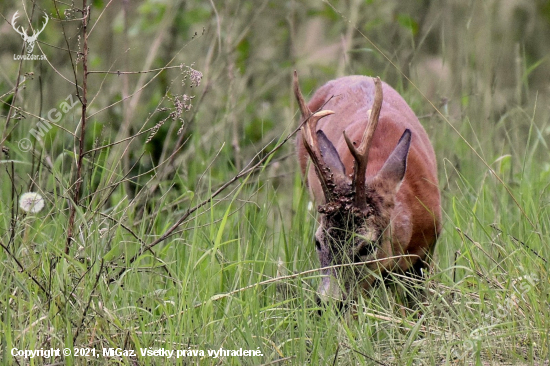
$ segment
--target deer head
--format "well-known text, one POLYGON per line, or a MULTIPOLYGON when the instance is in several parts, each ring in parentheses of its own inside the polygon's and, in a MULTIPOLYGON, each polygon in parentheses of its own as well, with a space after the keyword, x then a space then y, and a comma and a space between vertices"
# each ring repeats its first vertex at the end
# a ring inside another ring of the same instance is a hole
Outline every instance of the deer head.
MULTIPOLYGON (((44 29, 47 24, 49 19, 46 13, 44 13, 44 19, 45 21, 41 29, 38 31, 33 30, 32 36, 27 35, 27 34, 23 27, 16 27, 16 21, 19 16, 17 10, 12 19, 12 26, 15 31, 21 35, 23 39, 27 44, 27 53, 29 54, 33 52, 34 46, 38 36, 44 29)), ((31 28, 32 30, 32 25, 31 28)))
MULTIPOLYGON (((341 300, 355 296, 357 288, 370 288, 373 266, 352 264, 390 256, 396 254, 387 248, 395 247, 390 220, 393 212, 395 196, 405 175, 411 139, 411 130, 405 129, 397 145, 374 177, 367 179, 366 174, 369 157, 369 151, 378 122, 383 99, 381 82, 379 78, 374 79, 375 87, 374 103, 369 113, 367 126, 357 147, 347 136, 343 128, 342 133, 354 162, 347 170, 333 144, 321 129, 317 130, 318 121, 330 115, 333 120, 338 118, 338 114, 330 110, 323 110, 312 113, 306 104, 300 90, 296 71, 294 77, 294 90, 302 116, 301 138, 321 186, 324 202, 317 208, 320 215, 320 224, 315 235, 316 248, 322 267, 331 269, 323 269, 324 276, 318 294, 324 299, 332 297, 341 300)), ((346 122, 340 124, 345 126, 346 122)))

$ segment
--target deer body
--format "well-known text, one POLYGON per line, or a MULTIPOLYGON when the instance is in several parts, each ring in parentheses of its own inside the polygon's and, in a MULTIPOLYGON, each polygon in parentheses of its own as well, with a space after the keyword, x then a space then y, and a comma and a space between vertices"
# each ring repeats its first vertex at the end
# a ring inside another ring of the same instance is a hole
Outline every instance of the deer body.
POLYGON ((323 270, 324 276, 319 291, 320 299, 333 298, 342 300, 356 297, 358 288, 369 289, 374 281, 373 271, 382 274, 393 271, 404 273, 414 267, 418 267, 433 250, 440 229, 441 213, 435 154, 425 131, 412 110, 396 91, 378 79, 361 76, 350 76, 328 82, 315 93, 306 107, 295 76, 295 90, 302 114, 302 121, 307 119, 297 138, 297 148, 300 166, 314 200, 319 205, 320 225, 316 233, 316 247, 322 267, 345 266, 323 270), (367 261, 375 261, 364 265, 344 265, 367 261))

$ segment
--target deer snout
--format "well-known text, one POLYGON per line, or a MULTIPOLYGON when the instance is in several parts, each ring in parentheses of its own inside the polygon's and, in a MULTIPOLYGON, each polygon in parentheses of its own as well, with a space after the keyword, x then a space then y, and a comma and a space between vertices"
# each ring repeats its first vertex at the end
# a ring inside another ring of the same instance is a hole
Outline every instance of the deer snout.
POLYGON ((316 296, 316 303, 322 309, 318 310, 319 315, 322 315, 324 311, 329 306, 334 308, 337 314, 342 315, 347 311, 349 304, 346 300, 347 296, 339 284, 338 281, 332 274, 326 273, 326 277, 323 277, 316 296))
MULTIPOLYGON (((342 315, 348 308, 348 302, 338 300, 333 302, 333 304, 337 310, 337 314, 338 314, 342 315)), ((318 310, 319 317, 320 316, 322 316, 324 311, 327 307, 328 303, 324 302, 323 301, 319 296, 316 296, 316 304, 320 307, 322 308, 318 310)))
POLYGON ((344 301, 345 297, 343 292, 339 285, 338 280, 334 276, 330 274, 324 277, 323 277, 318 289, 318 296, 321 301, 325 303, 336 300, 337 301, 344 301))

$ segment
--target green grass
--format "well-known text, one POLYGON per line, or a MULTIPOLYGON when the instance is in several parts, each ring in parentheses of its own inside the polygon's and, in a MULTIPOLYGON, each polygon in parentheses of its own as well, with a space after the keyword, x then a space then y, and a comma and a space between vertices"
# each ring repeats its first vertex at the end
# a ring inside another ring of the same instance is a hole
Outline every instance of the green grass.
MULTIPOLYGON (((194 68, 205 73, 201 85, 191 88, 185 69, 165 69, 162 73, 130 74, 127 80, 117 74, 90 74, 88 121, 85 151, 101 147, 84 157, 81 193, 68 255, 66 251, 71 202, 74 198, 76 154, 80 106, 63 114, 62 120, 26 153, 17 145, 46 113, 76 91, 46 64, 17 62, 1 57, 2 143, 9 151, 0 162, 0 359, 2 364, 61 364, 290 365, 542 364, 550 358, 549 195, 547 66, 544 42, 527 36, 550 25, 543 9, 518 6, 504 19, 519 26, 529 19, 534 24, 521 39, 506 22, 493 18, 498 1, 457 5, 453 16, 443 4, 351 2, 365 11, 352 38, 341 68, 341 52, 332 52, 348 29, 346 4, 331 4, 305 0, 303 8, 290 1, 284 9, 269 1, 256 6, 235 1, 214 5, 193 1, 171 5, 148 2, 127 10, 134 20, 125 29, 122 8, 115 7, 91 36, 91 70, 133 71, 195 63, 194 68), (320 309, 314 299, 320 273, 312 239, 317 217, 298 172, 292 140, 268 155, 297 126, 296 109, 291 95, 290 76, 294 67, 299 70, 304 93, 308 93, 339 74, 379 74, 406 98, 425 126, 436 150, 443 204, 444 227, 430 269, 420 285, 428 291, 418 309, 403 309, 398 290, 381 287, 359 299, 356 309, 342 316, 331 307, 320 309), (15 358, 10 354, 13 347, 22 350, 77 348, 97 350, 99 357, 15 358), (175 111, 174 96, 194 95, 192 109, 183 113, 184 131, 178 118, 169 118, 148 143, 149 130, 175 111), (18 197, 29 190, 43 195, 46 207, 38 213, 26 213, 18 207, 18 197), (452 76, 420 77, 424 59, 435 54, 443 60, 452 76), (203 350, 205 355, 173 359, 139 354, 142 349, 203 350), (37 79, 27 78, 17 94, 18 113, 6 122, 16 78, 32 70, 37 79), (261 356, 210 357, 207 351, 220 349, 261 351, 261 356), (260 161, 264 162, 211 199, 214 193, 250 162, 260 161), (134 106, 120 100, 133 92, 142 74, 149 83, 134 106), (401 68, 441 111, 439 115, 400 72, 401 68), (136 350, 137 356, 104 356, 102 349, 136 350), (325 24, 314 50, 302 38, 320 33, 315 21, 325 24), (141 250, 159 239, 182 217, 181 225, 149 251, 141 250), (370 37, 394 65, 373 49, 370 37), (151 51, 156 56, 150 64, 144 61, 151 51), (152 45, 161 39, 164 46, 155 51, 152 45)), ((45 51, 63 75, 73 76, 68 56, 45 46, 45 51)), ((61 31, 51 23, 39 39, 66 48, 61 31)), ((20 50, 21 40, 8 29, 9 48, 20 50)), ((96 3, 93 14, 94 22, 105 4, 96 3)), ((21 5, 14 1, 7 18, 21 5)), ((70 47, 81 47, 71 38, 70 47)))
MULTIPOLYGON (((25 269, 23 273, 5 249, 1 268, 3 313, 2 322, 4 359, 10 359, 9 350, 71 347, 76 330, 80 329, 74 345, 79 347, 140 349, 148 347, 170 349, 260 349, 263 357, 226 357, 221 364, 259 364, 290 356, 289 363, 331 364, 335 358, 339 364, 373 364, 375 359, 385 364, 438 363, 455 359, 494 362, 528 362, 548 358, 548 264, 530 250, 547 259, 549 208, 543 197, 549 171, 541 172, 536 163, 527 159, 524 173, 511 190, 527 218, 523 215, 501 184, 489 174, 473 181, 459 171, 442 170, 457 177, 451 182, 453 194, 445 193, 445 227, 435 253, 434 268, 425 280, 429 295, 419 314, 401 313, 393 293, 381 288, 360 301, 357 313, 341 317, 330 309, 318 317, 314 297, 318 273, 284 277, 318 267, 313 248, 314 213, 307 210, 308 198, 297 175, 288 173, 277 188, 266 170, 251 178, 234 193, 190 219, 175 236, 155 248, 158 261, 146 253, 129 266, 128 259, 136 253, 140 244, 120 223, 131 223, 129 211, 138 211, 125 199, 104 212, 110 219, 85 209, 78 213, 81 226, 71 256, 64 255, 66 203, 59 195, 47 194, 48 208, 35 215, 20 213, 15 224, 15 241, 7 247, 25 269), (40 289, 31 279, 36 279, 46 290, 40 289), (278 275, 284 279, 264 283, 278 275)), ((161 197, 149 204, 153 209, 133 231, 147 242, 165 230, 186 208, 189 200, 177 204, 161 197)), ((214 364, 213 359, 192 357, 176 361, 182 364, 214 364)), ((138 357, 140 364, 158 364, 165 361, 154 357, 138 357)), ((191 201, 209 196, 212 182, 204 182, 206 190, 191 201)), ((4 226, 9 227, 9 206, 5 205, 4 226)), ((167 188, 163 195, 175 194, 174 188, 167 188)), ((9 197, 9 185, 2 190, 9 197)))

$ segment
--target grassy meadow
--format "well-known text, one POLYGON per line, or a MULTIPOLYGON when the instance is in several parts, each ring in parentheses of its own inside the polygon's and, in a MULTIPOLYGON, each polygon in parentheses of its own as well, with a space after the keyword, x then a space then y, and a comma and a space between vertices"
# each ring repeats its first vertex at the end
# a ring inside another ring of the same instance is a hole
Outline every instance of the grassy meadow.
POLYGON ((550 4, 544 0, 427 1, 371 0, 194 0, 94 1, 5 0, 0 8, 0 239, 0 365, 42 365, 548 365, 550 357, 550 192, 550 160, 548 149, 550 130, 550 4), (426 297, 417 309, 404 309, 395 289, 382 286, 358 300, 357 311, 341 315, 329 306, 320 316, 314 293, 321 278, 313 240, 317 214, 301 179, 294 153, 294 133, 298 123, 298 109, 292 93, 292 71, 297 69, 306 99, 328 80, 349 74, 378 75, 403 95, 426 129, 436 151, 444 224, 430 269, 418 285, 426 288, 426 297), (32 50, 11 25, 18 10, 17 27, 40 29, 49 17, 32 50), (70 355, 28 358, 17 350, 71 350, 70 355), (21 196, 29 191, 41 195, 44 208, 21 205, 21 196), (173 356, 140 354, 146 350, 175 351, 173 356), (20 55, 46 55, 47 60, 22 60, 20 55))

